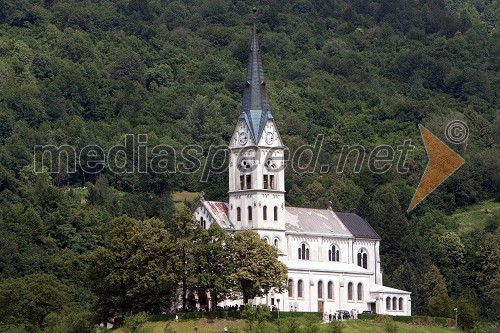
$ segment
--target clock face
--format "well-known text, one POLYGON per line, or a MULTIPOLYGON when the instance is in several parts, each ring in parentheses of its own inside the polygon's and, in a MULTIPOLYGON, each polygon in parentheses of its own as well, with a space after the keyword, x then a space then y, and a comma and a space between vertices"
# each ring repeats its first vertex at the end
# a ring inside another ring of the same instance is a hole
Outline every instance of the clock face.
POLYGON ((248 134, 245 132, 240 132, 239 135, 239 142, 241 145, 245 145, 248 141, 248 134))
POLYGON ((274 139, 274 134, 271 132, 267 132, 265 138, 265 142, 270 145, 271 144, 273 143, 274 139))

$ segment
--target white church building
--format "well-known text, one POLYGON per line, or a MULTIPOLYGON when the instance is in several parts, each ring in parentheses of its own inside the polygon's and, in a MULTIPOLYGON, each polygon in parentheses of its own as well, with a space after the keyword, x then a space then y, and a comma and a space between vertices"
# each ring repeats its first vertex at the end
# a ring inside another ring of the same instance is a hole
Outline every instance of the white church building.
POLYGON ((285 148, 270 110, 256 30, 254 25, 241 113, 229 145, 229 202, 208 201, 202 196, 193 212, 196 219, 207 229, 213 222, 231 232, 252 228, 262 239, 278 249, 280 261, 288 267, 288 292, 283 294, 271 294, 266 297, 253 299, 253 304, 265 304, 279 306, 280 311, 333 312, 340 310, 356 310, 360 313, 367 309, 380 314, 401 315, 411 315, 411 301, 410 292, 384 286, 379 253, 380 237, 366 220, 354 213, 336 212, 330 207, 326 209, 315 209, 285 206, 284 157, 285 148))

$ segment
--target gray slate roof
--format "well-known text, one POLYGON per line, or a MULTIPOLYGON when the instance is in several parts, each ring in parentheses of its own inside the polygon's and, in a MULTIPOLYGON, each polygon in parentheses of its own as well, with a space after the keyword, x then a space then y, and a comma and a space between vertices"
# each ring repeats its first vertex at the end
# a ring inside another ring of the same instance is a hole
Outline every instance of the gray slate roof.
POLYGON ((242 104, 242 112, 239 118, 245 120, 250 130, 254 142, 257 143, 263 131, 268 119, 273 119, 273 118, 270 112, 270 106, 265 82, 260 50, 257 36, 256 27, 254 24, 253 29, 253 33, 248 62, 247 72, 242 104))
POLYGON ((336 212, 336 214, 352 234, 354 237, 359 238, 376 239, 380 239, 380 237, 369 223, 358 215, 354 213, 336 212))
POLYGON ((294 231, 302 233, 317 233, 330 234, 333 236, 338 236, 373 239, 380 239, 380 237, 371 226, 368 222, 356 214, 352 213, 335 212, 330 209, 318 209, 291 207, 286 207, 286 214, 285 219, 287 231, 294 231))
POLYGON ((350 232, 333 211, 328 209, 316 209, 292 207, 286 207, 285 225, 287 231, 294 231, 308 233, 324 233, 339 236, 351 236, 350 232))

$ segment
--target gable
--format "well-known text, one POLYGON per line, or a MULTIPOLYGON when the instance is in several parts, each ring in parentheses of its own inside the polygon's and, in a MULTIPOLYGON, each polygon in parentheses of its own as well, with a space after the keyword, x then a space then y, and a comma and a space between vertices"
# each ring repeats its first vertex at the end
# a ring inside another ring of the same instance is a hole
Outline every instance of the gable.
POLYGON ((247 124, 244 119, 239 119, 230 141, 229 148, 241 148, 249 146, 255 145, 254 141, 249 128, 247 124))
POLYGON ((228 204, 223 202, 213 201, 200 200, 197 205, 194 211, 196 216, 197 211, 205 214, 210 216, 210 223, 217 223, 220 227, 225 229, 234 227, 230 221, 228 215, 228 204))

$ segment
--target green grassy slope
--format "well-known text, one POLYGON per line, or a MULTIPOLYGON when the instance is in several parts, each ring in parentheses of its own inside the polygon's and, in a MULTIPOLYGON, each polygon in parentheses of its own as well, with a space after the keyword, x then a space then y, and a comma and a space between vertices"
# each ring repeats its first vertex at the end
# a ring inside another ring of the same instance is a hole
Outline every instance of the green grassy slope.
POLYGON ((492 200, 488 200, 477 204, 471 205, 463 209, 458 210, 455 214, 452 215, 452 218, 456 221, 460 234, 465 234, 469 232, 474 229, 478 229, 483 230, 485 226, 487 220, 491 217, 496 213, 500 213, 500 203, 492 200))
MULTIPOLYGON (((218 333, 223 332, 223 328, 227 327, 230 332, 243 332, 245 325, 245 320, 236 320, 218 319, 216 320, 202 319, 196 320, 189 320, 177 322, 170 322, 170 328, 179 333, 186 333, 195 332, 195 327, 198 327, 198 333, 218 333)), ((380 333, 384 332, 384 324, 379 322, 360 320, 351 320, 349 321, 344 321, 346 327, 344 333, 380 333)), ((448 328, 436 326, 420 325, 413 325, 402 323, 397 323, 399 333, 426 333, 433 332, 437 333, 452 332, 462 332, 448 328)), ((163 333, 167 322, 148 322, 142 326, 140 332, 149 333, 163 333)), ((327 324, 321 324, 321 332, 327 332, 327 324)), ((123 330, 117 328, 116 333, 123 333, 123 330)))

